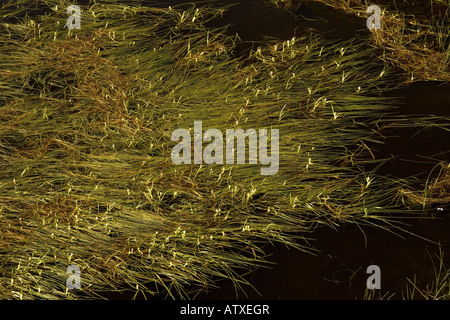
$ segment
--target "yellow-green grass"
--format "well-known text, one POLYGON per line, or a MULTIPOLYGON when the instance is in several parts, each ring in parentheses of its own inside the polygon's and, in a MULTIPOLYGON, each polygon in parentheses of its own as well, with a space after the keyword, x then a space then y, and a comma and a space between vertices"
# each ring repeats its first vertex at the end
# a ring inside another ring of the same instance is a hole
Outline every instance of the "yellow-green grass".
POLYGON ((264 244, 279 243, 309 252, 316 250, 309 243, 311 233, 319 226, 337 228, 345 222, 381 227, 396 232, 402 228, 395 218, 403 214, 415 215, 402 202, 400 190, 408 187, 408 181, 395 181, 363 170, 363 164, 375 162, 366 142, 382 140, 377 133, 381 126, 424 125, 411 119, 389 118, 389 99, 379 97, 379 92, 394 82, 388 71, 361 42, 330 43, 316 36, 269 43, 246 58, 234 58, 233 51, 238 38, 226 35, 225 29, 207 29, 204 23, 221 15, 226 8, 188 6, 167 8, 156 8, 125 1, 101 1, 82 7, 82 29, 69 31, 65 27, 67 1, 7 1, 0 10, 0 92, 0 298, 34 299, 87 298, 100 297, 104 292, 131 290, 149 297, 156 295, 173 298, 191 298, 201 291, 215 286, 220 279, 232 279, 237 288, 248 281, 241 275, 265 263, 264 244), (170 155, 175 142, 171 141, 171 133, 178 128, 192 128, 194 120, 202 120, 204 128, 280 129, 280 170, 274 176, 260 176, 260 165, 173 165, 170 155), (66 269, 71 263, 81 267, 81 290, 68 290, 66 269), (36 6, 44 8, 45 15, 27 16, 23 13, 36 6), (11 23, 20 14, 25 18, 11 23))

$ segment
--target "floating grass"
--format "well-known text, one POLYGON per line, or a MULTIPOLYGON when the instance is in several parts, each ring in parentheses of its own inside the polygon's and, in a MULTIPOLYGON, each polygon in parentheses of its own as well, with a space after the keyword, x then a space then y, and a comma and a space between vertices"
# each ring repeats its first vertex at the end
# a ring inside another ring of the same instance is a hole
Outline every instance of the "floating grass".
POLYGON ((374 51, 363 47, 361 42, 328 42, 316 36, 269 42, 244 58, 235 58, 233 54, 238 38, 227 35, 224 28, 206 28, 205 23, 220 16, 226 8, 192 5, 179 7, 159 8, 126 1, 98 1, 82 8, 82 29, 64 29, 66 1, 7 1, 1 9, 0 15, 9 22, 1 22, 0 77, 0 298, 9 299, 103 298, 105 292, 132 290, 147 297, 158 295, 170 298, 191 298, 202 291, 216 286, 219 279, 231 279, 238 288, 248 283, 242 275, 266 263, 264 245, 280 243, 311 253, 316 252, 310 243, 311 233, 320 225, 336 228, 346 222, 392 229, 398 215, 406 213, 398 188, 407 188, 407 182, 398 182, 363 170, 363 164, 375 162, 366 142, 379 140, 377 133, 382 118, 391 114, 385 99, 377 94, 393 80, 379 60, 373 59, 374 51), (259 165, 174 165, 171 160, 171 133, 178 128, 192 128, 195 120, 202 120, 204 128, 280 129, 280 169, 274 176, 261 176, 259 165), (81 290, 68 290, 66 268, 73 264, 80 266, 82 282, 81 290), (9 18, 22 15, 29 7, 41 7, 45 13, 11 22, 9 18))

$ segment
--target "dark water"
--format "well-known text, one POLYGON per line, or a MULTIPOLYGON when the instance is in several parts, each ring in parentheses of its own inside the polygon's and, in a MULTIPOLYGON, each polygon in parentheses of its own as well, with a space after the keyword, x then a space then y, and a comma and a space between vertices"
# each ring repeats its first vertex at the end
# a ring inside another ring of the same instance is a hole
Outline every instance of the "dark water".
MULTIPOLYGON (((273 269, 257 271, 248 278, 259 292, 247 287, 248 298, 241 294, 238 299, 269 299, 273 300, 282 299, 288 300, 297 299, 307 300, 314 299, 363 299, 367 277, 366 270, 368 266, 374 264, 379 266, 381 271, 381 293, 396 293, 391 299, 402 299, 401 290, 405 291, 407 285, 411 287, 406 278, 413 280, 417 276, 417 285, 423 288, 434 279, 433 262, 438 263, 435 254, 439 254, 439 246, 435 243, 429 242, 410 235, 404 235, 404 239, 387 231, 364 228, 364 235, 359 228, 353 225, 348 225, 337 232, 329 229, 321 229, 313 235, 318 240, 313 244, 322 251, 315 256, 278 246, 268 250, 274 254, 270 260, 276 263, 273 269)), ((428 236, 434 242, 442 242, 441 247, 444 252, 449 250, 448 231, 450 227, 449 220, 424 220, 412 222, 413 227, 407 228, 428 236)), ((204 299, 237 299, 233 286, 229 283, 224 284, 222 288, 203 295, 197 298, 204 299)), ((450 259, 444 256, 444 262, 449 263, 450 259)))
MULTIPOLYGON (((421 179, 427 179, 428 175, 431 171, 435 172, 430 176, 434 178, 439 171, 438 168, 433 171, 434 168, 439 161, 448 161, 450 157, 450 132, 435 127, 426 129, 418 128, 405 128, 382 132, 387 136, 384 145, 373 146, 377 151, 377 156, 381 158, 387 158, 392 157, 393 159, 385 163, 378 171, 381 174, 404 178, 414 175, 421 179)), ((438 82, 415 82, 404 88, 395 90, 387 93, 386 96, 396 97, 400 99, 395 112, 399 114, 411 115, 416 114, 443 116, 450 117, 450 85, 438 82)))

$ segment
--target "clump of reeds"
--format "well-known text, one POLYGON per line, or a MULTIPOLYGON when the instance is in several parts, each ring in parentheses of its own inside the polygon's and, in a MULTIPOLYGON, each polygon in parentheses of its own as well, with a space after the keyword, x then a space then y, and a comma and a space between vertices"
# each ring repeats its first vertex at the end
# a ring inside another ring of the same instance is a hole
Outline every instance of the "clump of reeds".
POLYGON ((422 207, 427 210, 431 209, 434 210, 433 215, 441 213, 449 209, 450 199, 450 165, 446 163, 441 163, 440 165, 441 169, 438 175, 434 180, 427 183, 426 187, 423 191, 409 190, 400 190, 408 204, 423 206, 422 207))
MULTIPOLYGON (((429 80, 450 81, 450 71, 449 67, 450 59, 450 2, 430 0, 425 2, 421 1, 414 6, 408 1, 377 3, 382 8, 381 25, 381 30, 371 29, 371 43, 381 49, 379 56, 383 60, 391 63, 405 72, 407 76, 406 82, 429 80), (402 4, 401 9, 396 8, 402 4)), ((343 12, 361 17, 369 17, 365 10, 374 3, 364 0, 311 0, 319 2, 337 9, 343 12)), ((289 10, 296 10, 302 1, 296 0, 271 0, 271 3, 289 10)))
POLYGON ((373 49, 363 49, 358 42, 335 43, 308 37, 281 42, 270 42, 244 59, 232 58, 237 38, 226 35, 223 28, 207 29, 204 23, 222 14, 224 8, 190 6, 166 8, 149 7, 126 1, 99 1, 82 8, 82 30, 65 30, 67 1, 7 1, 0 10, 0 17, 9 18, 25 13, 28 7, 41 6, 46 13, 35 17, 25 15, 17 22, 0 22, 0 124, 0 298, 98 298, 103 292, 130 290, 149 296, 192 297, 198 292, 215 286, 218 279, 232 279, 237 287, 246 282, 241 275, 265 262, 264 244, 278 242, 306 251, 315 251, 309 243, 309 234, 318 226, 337 227, 346 222, 389 228, 394 222, 389 217, 403 211, 397 182, 362 170, 363 164, 373 161, 366 141, 378 141, 376 132, 383 115, 388 113, 387 100, 376 95, 390 80, 382 66, 372 59, 373 49), (275 176, 261 176, 258 165, 174 165, 171 161, 171 133, 178 128, 193 128, 193 120, 202 120, 204 128, 278 128, 280 132, 280 170, 275 176), (71 263, 81 267, 82 290, 68 290, 66 269, 71 263))

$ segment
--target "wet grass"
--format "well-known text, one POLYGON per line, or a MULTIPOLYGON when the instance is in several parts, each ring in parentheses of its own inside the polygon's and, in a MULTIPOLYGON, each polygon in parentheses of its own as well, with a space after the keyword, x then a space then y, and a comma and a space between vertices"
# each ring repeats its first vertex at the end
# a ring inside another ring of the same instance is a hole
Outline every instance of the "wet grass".
POLYGON ((312 36, 269 42, 243 58, 236 58, 232 53, 240 38, 227 35, 224 28, 206 28, 204 24, 222 15, 226 7, 198 6, 159 8, 128 1, 98 1, 82 7, 82 30, 65 29, 67 1, 38 1, 22 0, 5 2, 0 10, 0 41, 4 44, 0 49, 0 299, 75 299, 100 298, 104 292, 132 290, 147 297, 192 298, 200 292, 215 287, 220 279, 231 279, 238 290, 246 281, 242 275, 267 262, 264 245, 278 242, 314 254, 309 235, 318 227, 338 228, 345 223, 373 226, 401 233, 398 216, 422 214, 422 207, 416 203, 405 204, 400 190, 407 190, 410 182, 393 180, 362 169, 364 164, 377 162, 366 143, 380 141, 379 130, 384 126, 434 126, 436 118, 402 118, 391 116, 388 98, 379 97, 397 79, 382 62, 374 57, 377 49, 366 48, 363 41, 335 42, 312 36), (280 171, 274 176, 260 176, 260 165, 173 165, 170 155, 174 144, 170 135, 176 128, 192 128, 194 120, 203 120, 203 128, 215 128, 223 131, 228 128, 276 128, 280 130, 280 171), (82 290, 68 290, 66 269, 71 263, 81 267, 82 290), (30 6, 42 8, 44 15, 29 16, 25 14, 30 6), (12 23, 11 17, 24 17, 12 23))

